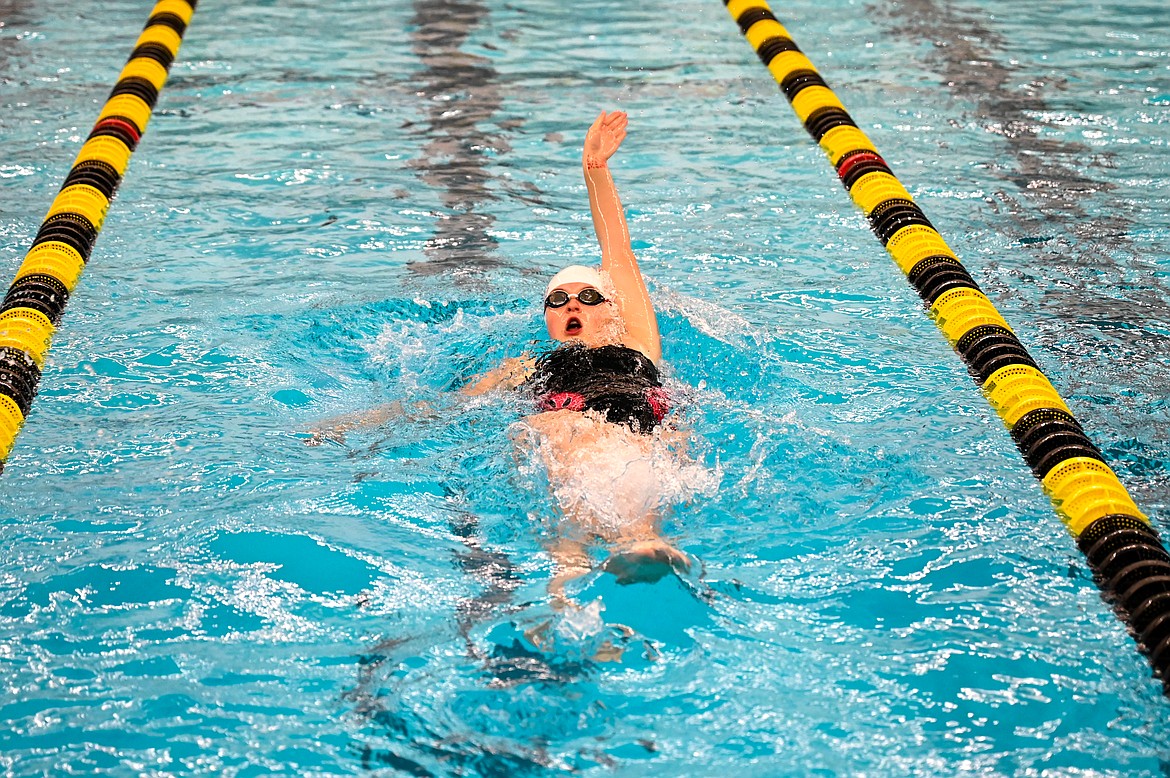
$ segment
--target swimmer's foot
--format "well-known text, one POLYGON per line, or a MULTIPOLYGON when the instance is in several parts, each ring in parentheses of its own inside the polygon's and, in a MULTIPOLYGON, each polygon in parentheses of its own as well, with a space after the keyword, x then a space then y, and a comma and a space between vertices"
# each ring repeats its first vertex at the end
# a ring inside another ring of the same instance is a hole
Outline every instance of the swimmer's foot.
POLYGON ((683 553, 663 541, 653 540, 633 543, 612 556, 602 565, 602 569, 614 575, 619 584, 652 583, 672 573, 682 573, 688 571, 691 565, 690 559, 683 553))

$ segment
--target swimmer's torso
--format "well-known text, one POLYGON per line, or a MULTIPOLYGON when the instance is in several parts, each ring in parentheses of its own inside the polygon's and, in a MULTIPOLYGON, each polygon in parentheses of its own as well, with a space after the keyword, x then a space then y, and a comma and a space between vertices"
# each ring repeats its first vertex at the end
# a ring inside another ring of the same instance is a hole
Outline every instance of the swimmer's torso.
POLYGON ((529 415, 518 427, 517 444, 537 457, 547 473, 549 484, 564 515, 581 528, 604 536, 629 524, 651 520, 664 500, 663 482, 677 466, 673 455, 658 437, 634 432, 626 425, 607 422, 596 412, 582 412, 564 409, 529 415))
POLYGON ((588 347, 578 344, 571 344, 559 348, 539 358, 525 385, 535 396, 539 410, 593 412, 611 424, 623 425, 636 432, 649 433, 660 423, 668 410, 668 403, 655 364, 638 350, 622 345, 588 347))

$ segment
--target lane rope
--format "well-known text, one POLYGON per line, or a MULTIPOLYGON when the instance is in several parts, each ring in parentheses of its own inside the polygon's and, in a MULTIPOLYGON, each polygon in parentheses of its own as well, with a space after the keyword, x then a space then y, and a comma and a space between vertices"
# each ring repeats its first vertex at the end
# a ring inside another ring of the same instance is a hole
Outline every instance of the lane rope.
POLYGON ((867 217, 870 227, 923 300, 932 319, 958 353, 1003 423, 1092 568, 1099 586, 1113 602, 1163 682, 1163 691, 1170 697, 1170 557, 1159 536, 1042 370, 878 152, 764 0, 724 0, 724 5, 775 80, 810 135, 825 152, 851 198, 867 217))
POLYGON ((135 148, 144 133, 198 0, 161 0, 153 8, 129 58, 42 223, 0 307, 0 472, 31 409, 55 328, 87 262, 113 198, 135 148))

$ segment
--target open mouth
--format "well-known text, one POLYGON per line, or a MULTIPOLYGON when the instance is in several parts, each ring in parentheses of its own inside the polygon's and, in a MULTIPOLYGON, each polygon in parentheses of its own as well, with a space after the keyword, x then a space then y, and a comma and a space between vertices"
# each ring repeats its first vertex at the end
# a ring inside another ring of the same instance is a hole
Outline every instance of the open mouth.
POLYGON ((566 335, 572 336, 580 334, 583 328, 582 322, 577 317, 570 317, 566 323, 565 328, 566 335))

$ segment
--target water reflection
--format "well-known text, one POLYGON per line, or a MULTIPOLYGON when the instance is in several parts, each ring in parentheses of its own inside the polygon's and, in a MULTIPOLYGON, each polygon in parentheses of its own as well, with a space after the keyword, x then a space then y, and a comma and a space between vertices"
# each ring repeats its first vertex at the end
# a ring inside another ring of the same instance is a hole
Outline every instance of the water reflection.
MULTIPOLYGON (((27 56, 27 45, 20 34, 11 34, 11 29, 9 34, 0 34, 0 83, 9 84, 12 80, 7 74, 12 68, 12 59, 19 56, 27 56)), ((9 0, 0 0, 0 27, 6 27, 11 28, 30 24, 32 20, 26 2, 13 2, 9 0)))
POLYGON ((503 264, 495 253, 496 242, 489 234, 495 218, 482 207, 496 198, 489 189, 492 176, 487 167, 493 155, 506 153, 511 149, 503 135, 484 128, 491 125, 499 126, 496 117, 502 101, 496 72, 487 58, 462 51, 462 46, 488 13, 484 4, 462 0, 440 0, 436 2, 417 2, 412 20, 412 50, 424 64, 416 94, 426 102, 426 122, 412 129, 429 139, 423 150, 422 157, 410 163, 423 183, 440 193, 444 208, 433 235, 424 248, 427 262, 411 265, 415 272, 429 274, 474 268, 481 271, 503 264))

